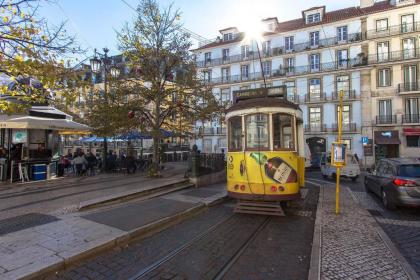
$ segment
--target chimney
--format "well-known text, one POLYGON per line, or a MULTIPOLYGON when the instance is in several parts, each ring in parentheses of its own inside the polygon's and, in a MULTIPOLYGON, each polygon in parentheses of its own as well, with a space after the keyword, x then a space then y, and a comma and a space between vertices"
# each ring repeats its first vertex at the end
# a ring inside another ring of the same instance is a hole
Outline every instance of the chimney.
POLYGON ((365 8, 370 7, 374 5, 374 0, 360 0, 360 8, 365 8))

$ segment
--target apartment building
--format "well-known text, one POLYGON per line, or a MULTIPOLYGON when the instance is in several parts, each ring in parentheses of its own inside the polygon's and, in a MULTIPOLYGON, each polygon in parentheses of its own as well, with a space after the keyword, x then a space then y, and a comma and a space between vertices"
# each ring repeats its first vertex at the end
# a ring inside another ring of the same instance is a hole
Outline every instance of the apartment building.
MULTIPOLYGON (((388 115, 383 117, 385 111, 379 111, 379 106, 386 107, 390 115, 399 112, 396 104, 392 112, 376 95, 385 94, 385 89, 393 94, 391 99, 398 98, 398 90, 418 88, 415 76, 403 81, 402 61, 391 52, 391 47, 403 53, 404 46, 412 48, 413 42, 407 39, 414 37, 414 45, 417 44, 416 33, 420 28, 415 22, 419 9, 419 0, 391 1, 374 2, 373 0, 362 0, 359 6, 329 12, 325 6, 315 7, 302 11, 302 18, 279 23, 277 18, 270 18, 263 20, 266 30, 261 41, 245 39, 247 35, 234 27, 227 28, 220 31, 221 36, 211 42, 206 43, 194 51, 200 73, 206 83, 212 84, 213 92, 228 107, 233 100, 233 91, 268 86, 266 87, 287 86, 287 100, 298 103, 303 111, 305 126, 304 136, 314 158, 327 149, 337 136, 338 91, 344 90, 343 125, 343 138, 349 148, 361 158, 367 153, 366 163, 374 163, 375 153, 370 156, 362 141, 363 136, 370 138, 369 144, 375 144, 376 121, 387 120, 388 115), (389 68, 388 63, 398 69, 399 78, 389 78, 390 85, 386 87, 378 87, 378 81, 385 83, 390 72, 393 76, 398 75, 396 68, 381 73, 382 77, 377 79, 379 67, 389 68), (389 17, 387 26, 381 19, 386 19, 382 14, 389 17), (411 11, 413 18, 403 16, 408 15, 407 11, 411 11), (404 25, 404 34, 397 32, 404 25), (396 32, 391 24, 399 25, 396 32), (387 49, 388 40, 388 56, 382 55, 387 49)), ((198 136, 196 143, 203 152, 218 152, 226 146, 226 129, 221 119, 205 123, 197 123, 198 136)), ((385 123, 379 130, 397 127, 402 121, 394 123, 385 123)), ((414 46, 414 51, 410 51, 411 61, 416 59, 417 53, 414 46)), ((403 134, 404 129, 394 128, 403 134)), ((410 122, 415 114, 410 112, 410 122)), ((414 73, 418 70, 405 70, 414 73)), ((380 147, 374 150, 380 152, 380 147)))

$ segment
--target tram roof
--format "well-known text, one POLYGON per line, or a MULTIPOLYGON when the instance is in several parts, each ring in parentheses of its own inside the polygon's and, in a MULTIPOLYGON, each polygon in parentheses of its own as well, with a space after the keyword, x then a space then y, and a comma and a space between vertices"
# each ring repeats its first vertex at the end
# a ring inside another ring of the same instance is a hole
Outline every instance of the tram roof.
POLYGON ((282 98, 266 97, 263 97, 259 98, 254 98, 242 100, 240 100, 228 109, 227 109, 226 113, 227 113, 243 109, 253 108, 260 107, 274 107, 291 108, 293 109, 302 111, 298 105, 282 98))

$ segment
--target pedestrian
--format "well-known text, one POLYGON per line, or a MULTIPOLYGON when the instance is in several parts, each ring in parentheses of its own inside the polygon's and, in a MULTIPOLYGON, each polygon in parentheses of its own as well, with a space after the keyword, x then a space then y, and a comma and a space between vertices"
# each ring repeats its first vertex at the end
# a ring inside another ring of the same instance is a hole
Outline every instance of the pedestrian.
POLYGON ((136 163, 136 157, 135 153, 134 148, 130 141, 128 142, 127 153, 127 160, 126 158, 127 166, 127 174, 130 174, 132 170, 133 175, 134 174, 135 174, 137 168, 136 163))
POLYGON ((80 152, 73 160, 73 164, 75 168, 76 174, 77 176, 81 176, 83 175, 85 170, 86 170, 87 163, 88 163, 83 153, 80 152))
POLYGON ((97 159, 95 155, 92 154, 94 153, 88 152, 87 157, 86 155, 87 165, 88 175, 92 176, 95 175, 95 170, 97 163, 97 159))

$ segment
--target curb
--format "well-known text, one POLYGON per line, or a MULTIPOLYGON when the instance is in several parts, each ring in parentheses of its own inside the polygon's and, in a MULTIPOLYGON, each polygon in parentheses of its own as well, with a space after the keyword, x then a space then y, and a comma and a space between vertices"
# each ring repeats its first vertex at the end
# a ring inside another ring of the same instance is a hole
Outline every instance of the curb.
POLYGON ((154 194, 163 190, 167 190, 161 194, 165 194, 194 186, 193 184, 189 183, 189 181, 184 179, 178 180, 180 181, 164 184, 154 188, 145 189, 128 191, 113 195, 106 196, 86 201, 80 203, 78 207, 78 211, 82 211, 87 210, 100 205, 104 205, 109 204, 115 202, 122 202, 143 196, 154 194), (167 188, 172 188, 168 190, 167 188))
POLYGON ((163 218, 141 227, 127 232, 122 235, 97 246, 70 257, 66 258, 59 262, 48 266, 38 271, 26 275, 19 279, 38 279, 49 276, 60 270, 63 270, 76 263, 84 260, 95 255, 97 255, 116 247, 122 247, 137 239, 145 238, 153 234, 161 231, 201 213, 207 210, 209 208, 203 203, 196 204, 196 206, 175 214, 172 216, 163 218))
MULTIPOLYGON (((402 255, 398 249, 394 244, 390 238, 382 228, 379 224, 377 220, 371 215, 369 211, 368 211, 362 207, 361 207, 369 216, 379 236, 391 252, 394 257, 398 260, 407 276, 412 280, 420 280, 420 278, 415 271, 408 262, 406 258, 402 255)), ((359 202, 352 192, 347 186, 346 188, 347 190, 354 201, 360 206, 359 202)))
POLYGON ((314 232, 312 244, 310 263, 310 266, 308 274, 308 280, 320 280, 321 264, 321 256, 322 234, 322 215, 321 215, 323 200, 323 193, 324 189, 322 185, 314 182, 306 181, 306 182, 320 187, 317 208, 316 213, 316 217, 314 227, 314 232))

